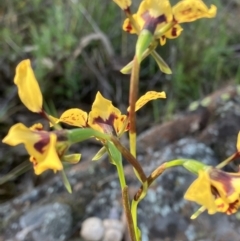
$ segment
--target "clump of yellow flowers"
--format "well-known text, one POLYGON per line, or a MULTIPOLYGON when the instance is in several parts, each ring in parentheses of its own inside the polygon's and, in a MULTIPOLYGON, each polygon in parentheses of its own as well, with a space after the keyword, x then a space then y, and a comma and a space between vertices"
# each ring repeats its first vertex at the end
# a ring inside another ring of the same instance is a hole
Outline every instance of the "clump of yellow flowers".
POLYGON ((14 81, 18 89, 18 95, 23 104, 32 112, 37 113, 49 122, 49 130, 44 130, 42 124, 37 123, 29 128, 22 123, 18 123, 12 126, 2 142, 12 146, 23 144, 29 155, 29 159, 33 166, 35 174, 39 175, 50 169, 55 173, 62 172, 65 185, 69 192, 71 189, 64 173, 64 162, 75 164, 79 162, 81 153, 68 154, 69 147, 74 144, 94 137, 103 146, 93 157, 94 161, 99 159, 107 152, 110 162, 116 166, 123 196, 123 206, 126 214, 131 241, 141 240, 141 234, 137 222, 137 207, 140 201, 144 198, 151 183, 167 169, 177 166, 182 166, 197 176, 196 180, 191 184, 183 197, 187 200, 192 201, 202 206, 191 218, 195 218, 206 209, 210 215, 219 212, 229 214, 235 213, 240 206, 240 173, 228 173, 219 169, 240 156, 240 135, 238 135, 237 146, 237 151, 217 167, 208 166, 196 160, 180 159, 172 160, 163 164, 155 169, 150 176, 146 175, 136 157, 136 112, 151 100, 165 99, 167 94, 163 91, 147 91, 143 96, 138 97, 139 74, 141 61, 150 54, 156 61, 160 69, 167 74, 171 74, 171 69, 155 50, 158 44, 164 45, 167 39, 173 39, 179 37, 183 30, 180 24, 203 18, 212 18, 216 16, 217 10, 215 5, 206 6, 202 0, 182 0, 172 7, 168 0, 143 0, 140 4, 136 13, 132 14, 131 8, 132 0, 112 0, 126 13, 126 18, 123 24, 123 30, 138 35, 134 59, 120 71, 124 73, 131 73, 129 93, 129 105, 124 114, 99 92, 97 92, 90 112, 75 108, 68 109, 59 116, 52 116, 44 110, 42 93, 35 76, 29 59, 23 60, 17 65, 14 81), (132 166, 141 185, 133 200, 129 199, 122 161, 123 156, 132 166), (122 134, 129 132, 130 147, 126 148, 121 142, 122 134), (70 129, 62 129, 61 123, 75 127, 70 129), (131 200, 132 206, 128 205, 131 200))

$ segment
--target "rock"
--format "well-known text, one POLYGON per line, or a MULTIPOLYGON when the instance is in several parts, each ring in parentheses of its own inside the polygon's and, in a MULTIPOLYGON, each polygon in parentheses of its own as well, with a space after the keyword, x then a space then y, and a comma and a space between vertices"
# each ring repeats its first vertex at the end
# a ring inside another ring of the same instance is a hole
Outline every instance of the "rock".
MULTIPOLYGON (((144 171, 149 175, 156 167, 161 165, 164 162, 170 161, 176 159, 185 158, 190 159, 194 159, 202 162, 208 165, 210 165, 214 166, 218 164, 217 159, 212 149, 205 144, 192 138, 183 138, 173 143, 168 145, 160 150, 149 153, 148 154, 147 159, 145 155, 139 155, 139 161, 143 160, 144 162, 144 171)), ((183 167, 182 169, 183 171, 180 172, 184 172, 183 167)), ((185 172, 189 174, 190 173, 185 171, 185 172)))
POLYGON ((72 223, 72 219, 71 210, 69 206, 65 204, 56 203, 50 204, 40 207, 34 209, 25 213, 25 214, 21 216, 20 221, 20 227, 23 229, 17 233, 16 237, 20 240, 24 240, 25 241, 27 236, 31 236, 34 241, 48 240, 49 241, 62 241, 66 240, 69 236, 71 231, 72 223))
MULTIPOLYGON (((151 227, 149 232, 149 236, 150 240, 155 237, 163 238, 169 238, 174 239, 179 233, 183 233, 187 228, 188 227, 188 223, 186 222, 182 216, 175 212, 171 211, 167 216, 163 217, 156 215, 153 219, 151 227)), ((184 237, 185 239, 186 241, 186 237, 184 237)))
POLYGON ((119 220, 115 219, 106 219, 102 221, 105 228, 105 231, 103 241, 121 241, 123 237, 124 231, 124 227, 123 223, 119 220))
POLYGON ((91 218, 87 218, 82 224, 82 226, 80 234, 83 239, 87 241, 100 241, 103 237, 105 230, 102 220, 96 217, 89 217, 91 218))
POLYGON ((213 165, 213 166, 217 164, 217 159, 212 149, 205 144, 196 140, 192 138, 183 138, 174 143, 170 145, 169 145, 161 150, 161 154, 157 152, 153 153, 155 157, 159 157, 157 162, 163 162, 179 158, 185 158, 198 160, 208 165, 213 165))
POLYGON ((116 229, 110 229, 106 230, 106 231, 104 235, 103 241, 121 241, 123 236, 123 233, 120 231, 116 229))
POLYGON ((109 229, 114 229, 118 230, 123 233, 124 231, 124 227, 123 223, 119 220, 115 219, 105 219, 104 221, 103 219, 103 224, 106 230, 109 229))

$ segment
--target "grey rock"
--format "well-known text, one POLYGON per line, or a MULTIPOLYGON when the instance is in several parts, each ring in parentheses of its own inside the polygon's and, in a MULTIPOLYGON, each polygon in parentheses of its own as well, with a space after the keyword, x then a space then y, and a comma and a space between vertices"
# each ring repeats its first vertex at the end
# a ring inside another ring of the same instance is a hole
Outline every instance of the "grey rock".
POLYGON ((217 163, 217 159, 212 149, 205 144, 198 141, 192 138, 184 138, 166 147, 161 151, 160 160, 163 161, 168 161, 173 159, 182 158, 186 158, 198 160, 208 165, 216 165, 217 163))
POLYGON ((89 217, 91 218, 87 218, 82 224, 81 232, 80 233, 82 238, 87 241, 100 241, 103 237, 105 230, 102 220, 96 217, 89 217))
POLYGON ((55 204, 50 204, 40 207, 34 209, 30 211, 28 211, 23 215, 21 217, 19 222, 22 229, 16 236, 19 240, 25 240, 25 236, 31 236, 34 241, 43 241, 41 240, 50 241, 63 241, 67 239, 70 234, 72 225, 72 220, 71 209, 67 204, 53 203, 55 204))

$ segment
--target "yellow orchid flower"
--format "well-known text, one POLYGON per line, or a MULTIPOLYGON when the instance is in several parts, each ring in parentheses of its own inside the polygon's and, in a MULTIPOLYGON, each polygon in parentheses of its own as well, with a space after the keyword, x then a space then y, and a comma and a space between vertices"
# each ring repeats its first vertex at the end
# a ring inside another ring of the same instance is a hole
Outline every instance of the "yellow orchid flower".
POLYGON ((131 0, 113 0, 122 10, 127 11, 128 11, 128 10, 132 3, 131 0))
POLYGON ((38 83, 36 79, 33 71, 31 67, 31 64, 29 59, 27 59, 22 61, 17 65, 16 70, 14 81, 18 88, 18 93, 19 97, 24 105, 31 111, 37 113, 42 112, 43 99, 41 91, 38 83))
POLYGON ((132 15, 133 21, 135 22, 134 26, 131 22, 129 18, 126 18, 123 24, 123 30, 133 34, 139 34, 139 32, 145 28, 149 29, 151 31, 156 32, 164 26, 165 24, 173 21, 172 9, 170 4, 168 0, 164 0, 160 1, 156 0, 143 0, 140 5, 137 13, 132 15))
POLYGON ((200 170, 198 174, 198 178, 192 183, 186 192, 184 198, 188 200, 193 201, 197 203, 207 209, 209 214, 213 214, 217 212, 221 212, 225 213, 229 215, 235 213, 238 209, 240 205, 240 173, 231 173, 225 172, 213 167, 209 167, 204 170, 200 170))
POLYGON ((122 115, 120 110, 112 105, 112 103, 110 100, 106 99, 102 96, 100 92, 97 92, 95 99, 93 103, 92 108, 89 114, 88 119, 88 124, 90 127, 94 129, 102 132, 116 135, 121 131, 124 124, 127 118, 127 116, 126 115, 122 115))
POLYGON ((216 16, 217 6, 211 5, 209 10, 202 0, 183 0, 177 3, 175 6, 171 7, 169 0, 145 0, 142 1, 136 14, 132 15, 132 20, 134 21, 134 25, 128 17, 124 22, 123 26, 123 30, 131 33, 135 33, 139 34, 140 30, 147 29, 153 33, 156 39, 160 39, 160 44, 164 45, 166 41, 166 38, 172 39, 178 37, 181 33, 183 29, 181 27, 178 23, 190 22, 194 21, 200 18, 212 18, 216 16))
POLYGON ((30 160, 33 164, 34 169, 36 176, 48 169, 52 169, 54 172, 62 170, 63 166, 59 158, 59 155, 56 148, 57 144, 57 136, 55 133, 51 133, 42 130, 42 124, 37 124, 30 128, 28 128, 24 125, 22 123, 18 123, 11 127, 8 134, 2 141, 2 142, 12 146, 15 146, 22 143, 24 144, 26 149, 30 156, 30 160))
MULTIPOLYGON (((128 115, 123 115, 119 109, 113 106, 111 101, 106 99, 98 92, 96 96, 95 100, 92 106, 92 109, 89 114, 88 121, 88 125, 94 129, 102 132, 119 136, 123 132, 129 130, 128 115)), ((155 99, 162 98, 166 98, 166 96, 165 92, 160 92, 150 91, 146 93, 146 94, 139 98, 139 99, 136 103, 135 111, 137 111, 148 102, 155 99)), ((128 112, 129 110, 129 106, 127 110, 128 112)))

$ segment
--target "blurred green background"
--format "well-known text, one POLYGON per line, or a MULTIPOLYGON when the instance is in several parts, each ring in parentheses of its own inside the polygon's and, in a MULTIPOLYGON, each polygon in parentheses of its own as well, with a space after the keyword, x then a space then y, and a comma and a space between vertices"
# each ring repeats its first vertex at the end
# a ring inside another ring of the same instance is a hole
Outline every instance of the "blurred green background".
MULTIPOLYGON (((123 75, 118 71, 133 58, 136 36, 131 36, 121 30, 121 26, 124 19, 124 15, 116 4, 109 0, 102 1, 70 0, 10 0, 0 2, 0 76, 1 80, 0 91, 2 100, 1 105, 0 120, 5 121, 18 111, 20 103, 16 94, 13 79, 16 65, 23 59, 30 58, 47 104, 53 103, 57 110, 65 109, 69 107, 81 107, 88 110, 97 91, 100 90, 105 97, 110 99, 121 108, 126 107, 128 103, 128 97, 129 75, 123 75)), ((193 100, 201 98, 227 82, 239 82, 240 76, 239 62, 240 48, 240 30, 239 26, 240 18, 239 12, 240 2, 236 0, 226 1, 215 0, 211 1, 207 0, 207 5, 214 4, 218 6, 218 16, 213 19, 202 19, 191 23, 183 24, 184 31, 178 39, 167 41, 166 45, 157 49, 159 53, 171 67, 174 75, 165 75, 160 72, 153 59, 149 56, 142 64, 140 88, 141 93, 153 89, 166 91, 168 95, 168 101, 164 102, 158 101, 153 104, 153 108, 149 108, 152 121, 158 121, 160 116, 170 117, 176 110, 184 108, 193 100)), ((133 0, 133 7, 137 6, 140 0, 133 0)))

